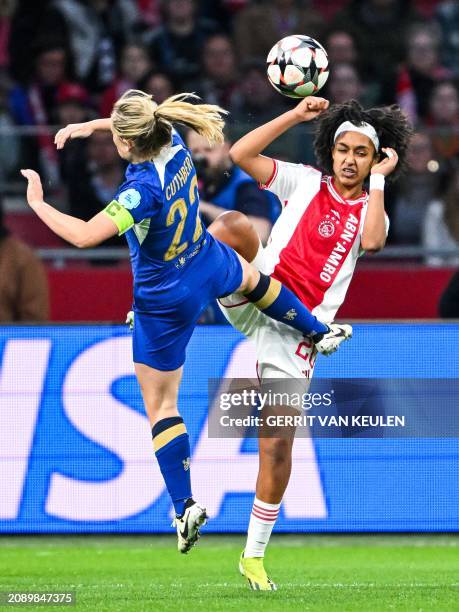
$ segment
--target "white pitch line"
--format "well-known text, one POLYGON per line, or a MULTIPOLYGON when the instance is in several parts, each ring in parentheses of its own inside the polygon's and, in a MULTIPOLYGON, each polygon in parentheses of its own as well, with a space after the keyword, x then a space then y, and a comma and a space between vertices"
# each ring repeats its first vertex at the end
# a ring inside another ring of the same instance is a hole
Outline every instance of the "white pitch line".
MULTIPOLYGON (((387 588, 442 588, 446 587, 457 588, 459 587, 459 583, 443 584, 437 583, 433 584, 429 583, 386 583, 382 584, 376 583, 351 583, 347 584, 341 583, 317 583, 310 582, 306 583, 281 583, 282 587, 296 588, 300 587, 305 588, 365 588, 376 588, 380 589, 387 588)), ((206 587, 210 588, 215 587, 233 587, 238 585, 231 583, 203 583, 195 585, 197 587, 206 587)))

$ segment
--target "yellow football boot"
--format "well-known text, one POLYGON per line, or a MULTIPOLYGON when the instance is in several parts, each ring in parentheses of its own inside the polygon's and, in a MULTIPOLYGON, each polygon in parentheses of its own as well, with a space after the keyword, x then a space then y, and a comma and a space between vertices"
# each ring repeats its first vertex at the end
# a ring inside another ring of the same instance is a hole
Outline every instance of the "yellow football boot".
POLYGON ((239 563, 239 570, 242 575, 246 577, 251 589, 254 590, 270 591, 277 590, 276 584, 271 581, 269 577, 268 577, 264 568, 264 559, 259 557, 247 558, 244 557, 244 551, 242 551, 239 563))

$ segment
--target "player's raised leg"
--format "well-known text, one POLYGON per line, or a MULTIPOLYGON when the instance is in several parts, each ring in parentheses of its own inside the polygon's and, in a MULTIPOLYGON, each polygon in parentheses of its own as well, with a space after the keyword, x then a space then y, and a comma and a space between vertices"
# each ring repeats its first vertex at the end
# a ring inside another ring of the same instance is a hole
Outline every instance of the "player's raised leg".
POLYGON ((147 413, 152 429, 153 444, 156 457, 168 491, 174 506, 175 514, 174 524, 177 528, 178 542, 178 550, 183 553, 187 553, 196 542, 200 535, 200 528, 207 520, 206 510, 194 501, 192 495, 190 472, 190 446, 189 437, 183 420, 178 411, 177 404, 178 392, 182 374, 182 367, 172 371, 161 371, 143 364, 135 363, 135 369, 147 413))
POLYGON ((291 290, 277 280, 260 272, 252 265, 241 258, 241 262, 243 269, 243 283, 238 290, 261 311, 269 317, 285 324, 299 331, 305 336, 310 336, 320 354, 329 355, 337 350, 342 342, 352 337, 352 327, 347 324, 339 324, 333 323, 328 325, 320 321, 300 300, 291 290))
POLYGON ((227 211, 218 216, 209 226, 208 230, 214 237, 223 242, 232 248, 247 261, 257 267, 256 263, 256 259, 260 252, 263 248, 258 234, 247 216, 239 211, 227 211))
POLYGON ((240 256, 243 275, 242 284, 236 291, 242 293, 251 303, 269 317, 296 329, 305 335, 309 335, 314 339, 321 340, 330 330, 328 326, 317 319, 290 290, 277 280, 260 272, 240 256))
POLYGON ((327 325, 318 320, 289 289, 276 280, 257 271, 262 258, 263 247, 255 230, 247 217, 241 213, 234 211, 230 211, 219 216, 209 228, 210 233, 223 242, 229 245, 243 258, 242 262, 244 274, 243 283, 239 291, 259 309, 271 318, 282 322, 300 331, 306 335, 310 335, 319 351, 323 354, 328 355, 336 351, 341 343, 352 336, 352 326, 335 324, 327 325))

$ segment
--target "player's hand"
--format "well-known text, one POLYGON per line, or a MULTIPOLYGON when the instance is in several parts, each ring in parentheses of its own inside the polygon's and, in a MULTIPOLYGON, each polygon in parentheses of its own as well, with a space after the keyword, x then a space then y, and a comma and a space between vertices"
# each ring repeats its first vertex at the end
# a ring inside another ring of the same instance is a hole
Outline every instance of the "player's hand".
POLYGON ((300 102, 293 111, 300 122, 309 121, 313 119, 319 115, 323 112, 328 109, 329 105, 329 101, 324 98, 313 96, 308 96, 303 99, 300 102))
POLYGON ((129 328, 132 332, 134 328, 134 313, 133 311, 129 311, 126 316, 126 320, 125 322, 129 327, 129 328))
POLYGON ((55 136, 54 142, 57 148, 58 149, 62 149, 68 139, 79 138, 86 138, 92 135, 93 131, 94 131, 91 122, 83 122, 85 123, 70 124, 63 128, 59 130, 55 136))
POLYGON ((43 190, 42 186, 41 179, 38 173, 33 170, 29 169, 22 169, 21 174, 28 180, 27 191, 27 201, 32 208, 34 204, 43 202, 43 190))
POLYGON ((383 174, 385 177, 392 173, 396 166, 398 162, 398 156, 395 150, 391 148, 382 148, 381 151, 386 154, 383 159, 371 168, 371 174, 383 174))

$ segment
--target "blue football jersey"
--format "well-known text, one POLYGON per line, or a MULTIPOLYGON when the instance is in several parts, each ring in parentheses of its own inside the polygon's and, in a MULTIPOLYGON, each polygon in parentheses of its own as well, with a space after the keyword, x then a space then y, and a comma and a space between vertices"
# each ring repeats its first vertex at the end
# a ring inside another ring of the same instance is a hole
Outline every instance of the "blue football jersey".
POLYGON ((131 257, 134 279, 134 302, 139 309, 147 310, 160 301, 168 290, 178 287, 182 275, 187 274, 187 262, 207 249, 210 236, 199 218, 199 197, 196 173, 190 153, 178 133, 174 130, 171 146, 163 148, 158 156, 151 161, 140 163, 131 163, 126 170, 125 180, 118 190, 114 200, 105 210, 114 219, 122 233, 126 232, 131 257))

